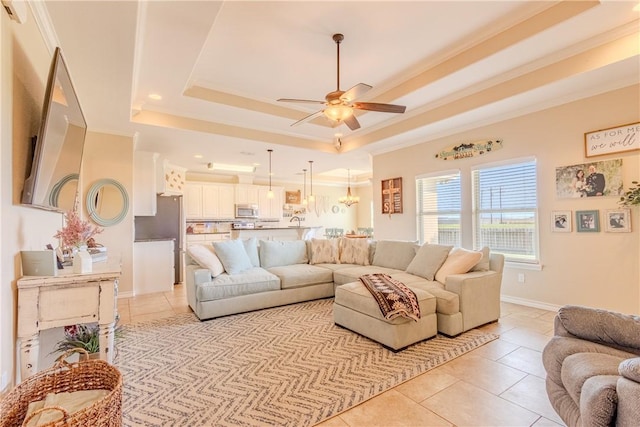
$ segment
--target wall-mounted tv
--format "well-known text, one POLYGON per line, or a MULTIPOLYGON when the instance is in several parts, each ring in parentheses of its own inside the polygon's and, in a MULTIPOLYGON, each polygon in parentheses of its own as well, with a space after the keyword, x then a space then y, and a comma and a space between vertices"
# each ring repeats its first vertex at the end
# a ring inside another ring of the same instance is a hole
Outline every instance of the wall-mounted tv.
POLYGON ((32 207, 63 212, 75 209, 80 198, 78 192, 79 177, 87 125, 60 48, 56 48, 50 67, 43 105, 41 124, 33 146, 33 156, 23 190, 21 203, 32 207))

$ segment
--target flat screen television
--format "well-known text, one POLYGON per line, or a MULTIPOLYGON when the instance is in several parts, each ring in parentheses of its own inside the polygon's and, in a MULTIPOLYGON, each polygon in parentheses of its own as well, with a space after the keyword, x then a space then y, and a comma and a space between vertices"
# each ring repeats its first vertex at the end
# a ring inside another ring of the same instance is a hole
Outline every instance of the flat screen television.
POLYGON ((25 181, 21 202, 24 205, 55 211, 64 212, 75 209, 80 198, 78 192, 79 177, 87 125, 60 48, 56 48, 50 67, 43 105, 41 122, 38 134, 34 137, 32 162, 27 167, 29 176, 25 181))

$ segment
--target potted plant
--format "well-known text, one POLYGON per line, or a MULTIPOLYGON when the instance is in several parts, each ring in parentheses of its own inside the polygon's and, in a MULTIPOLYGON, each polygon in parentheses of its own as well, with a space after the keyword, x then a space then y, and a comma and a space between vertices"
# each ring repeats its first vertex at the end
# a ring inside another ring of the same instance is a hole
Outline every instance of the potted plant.
MULTIPOLYGON (((53 352, 64 352, 76 348, 81 348, 87 351, 90 359, 99 358, 99 326, 96 324, 83 325, 83 324, 64 326, 64 339, 58 342, 53 352)), ((83 355, 81 354, 81 360, 83 355)))
MULTIPOLYGON (((99 326, 96 322, 89 324, 79 324, 64 327, 64 338, 57 343, 53 353, 60 352, 65 352, 72 349, 79 348, 84 349, 89 354, 88 359, 99 359, 99 326)), ((114 335, 116 338, 120 336, 120 329, 118 325, 119 317, 118 315, 115 322, 116 326, 114 335)), ((82 360, 86 358, 84 354, 80 353, 80 359, 82 360)))
POLYGON ((58 238, 62 240, 63 247, 70 248, 74 251, 73 262, 73 269, 75 273, 89 273, 92 269, 92 259, 89 253, 86 251, 88 242, 92 238, 103 231, 101 228, 94 226, 87 221, 82 221, 76 211, 70 211, 64 214, 65 222, 65 226, 56 233, 53 237, 58 238))
POLYGON ((620 199, 619 204, 623 206, 636 206, 640 205, 640 183, 637 181, 632 181, 633 186, 630 187, 629 190, 624 193, 620 199))

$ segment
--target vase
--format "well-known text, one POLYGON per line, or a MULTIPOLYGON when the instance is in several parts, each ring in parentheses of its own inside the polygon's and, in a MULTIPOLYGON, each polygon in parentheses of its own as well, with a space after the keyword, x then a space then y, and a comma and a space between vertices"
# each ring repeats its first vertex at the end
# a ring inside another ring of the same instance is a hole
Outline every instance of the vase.
POLYGON ((93 261, 91 256, 87 250, 87 246, 80 246, 77 251, 74 251, 73 258, 73 272, 82 274, 85 273, 91 273, 92 269, 93 261))

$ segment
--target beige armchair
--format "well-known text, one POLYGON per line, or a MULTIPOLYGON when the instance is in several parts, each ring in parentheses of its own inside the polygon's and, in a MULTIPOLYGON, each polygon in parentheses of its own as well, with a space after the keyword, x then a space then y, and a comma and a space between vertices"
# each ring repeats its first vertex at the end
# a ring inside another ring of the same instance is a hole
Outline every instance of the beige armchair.
POLYGON ((640 426, 640 356, 640 317, 580 306, 565 306, 560 309, 555 319, 554 328, 554 336, 545 347, 543 353, 543 363, 547 374, 546 383, 547 393, 553 407, 568 426, 640 426))

